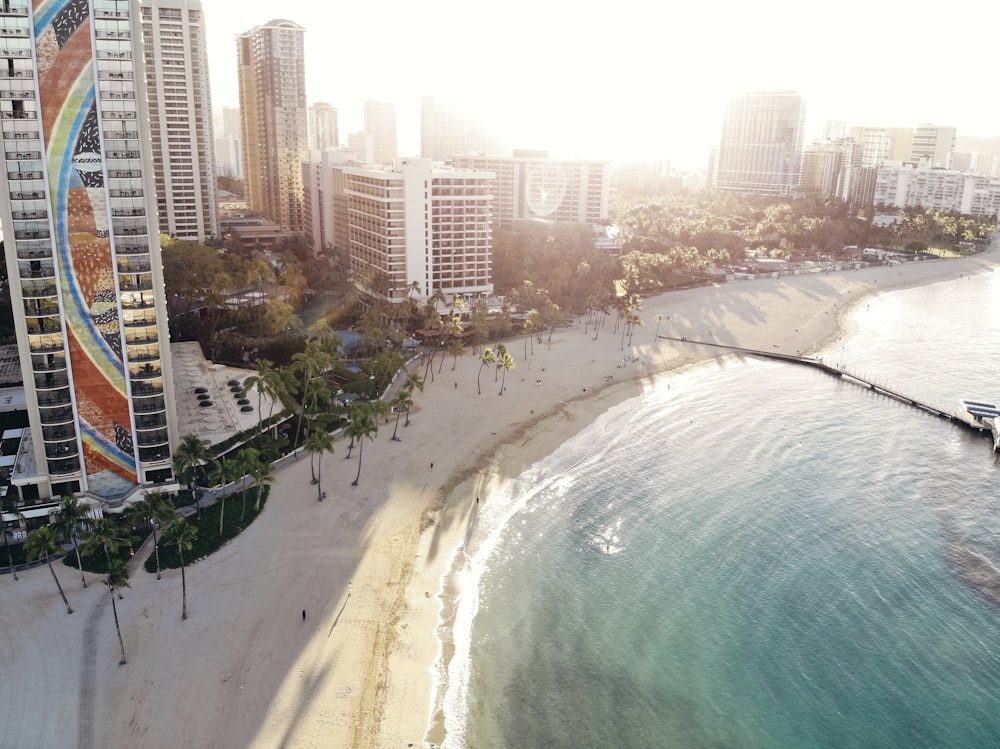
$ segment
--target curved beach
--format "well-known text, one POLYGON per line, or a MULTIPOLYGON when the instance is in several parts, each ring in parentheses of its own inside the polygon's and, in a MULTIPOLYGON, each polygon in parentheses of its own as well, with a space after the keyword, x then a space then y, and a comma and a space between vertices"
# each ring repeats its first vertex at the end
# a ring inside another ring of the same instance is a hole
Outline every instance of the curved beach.
POLYGON ((657 339, 654 315, 666 317, 659 334, 793 354, 819 351, 843 335, 848 312, 870 294, 948 279, 997 267, 997 250, 981 257, 732 283, 647 298, 631 343, 613 331, 614 318, 596 336, 579 321, 525 352, 524 338, 507 342, 518 366, 506 376, 506 390, 470 355, 447 359, 417 396, 409 427, 398 426, 401 442, 391 441, 393 419, 364 447, 359 487, 349 486, 358 471, 358 447, 347 461, 346 441, 322 461, 326 500, 318 503, 307 456, 279 472, 265 513, 245 534, 187 572, 189 620, 180 621, 180 573, 166 572, 161 580, 137 570, 118 610, 129 664, 118 667, 118 647, 104 586, 92 575, 85 591, 73 569, 55 565, 75 613, 67 617, 47 568, 23 572, 19 583, 4 575, 0 630, 5 675, 0 688, 5 720, 0 725, 0 745, 23 747, 167 746, 178 743, 222 747, 393 747, 442 740, 433 710, 442 578, 481 500, 592 422, 610 406, 641 393, 650 377, 730 354, 709 347, 657 339))

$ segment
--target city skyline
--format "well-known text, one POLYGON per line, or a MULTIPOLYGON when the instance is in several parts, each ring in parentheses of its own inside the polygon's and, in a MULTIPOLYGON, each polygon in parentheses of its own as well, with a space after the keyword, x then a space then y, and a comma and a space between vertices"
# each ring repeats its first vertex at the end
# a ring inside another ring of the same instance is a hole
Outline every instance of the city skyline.
POLYGON ((722 6, 653 9, 632 0, 616 4, 614 13, 582 14, 564 2, 542 5, 515 0, 500 14, 473 13, 453 0, 443 0, 430 7, 394 2, 376 12, 359 4, 340 6, 335 13, 321 5, 291 1, 280 10, 260 0, 205 0, 214 107, 237 106, 235 36, 280 17, 305 27, 306 82, 308 102, 327 101, 340 111, 341 136, 362 129, 365 100, 394 102, 399 120, 399 154, 418 154, 420 97, 434 95, 461 101, 509 132, 511 147, 548 149, 554 156, 615 159, 668 158, 683 166, 704 168, 710 149, 718 146, 726 103, 741 91, 794 90, 806 99, 806 142, 820 135, 825 120, 841 120, 853 125, 912 126, 924 123, 956 127, 960 137, 998 135, 975 72, 991 69, 988 45, 964 44, 946 56, 937 40, 958 40, 1000 18, 1000 13, 960 0, 935 18, 931 37, 924 16, 850 0, 828 13, 802 16, 802 6, 783 0, 752 8, 726 0, 722 6))

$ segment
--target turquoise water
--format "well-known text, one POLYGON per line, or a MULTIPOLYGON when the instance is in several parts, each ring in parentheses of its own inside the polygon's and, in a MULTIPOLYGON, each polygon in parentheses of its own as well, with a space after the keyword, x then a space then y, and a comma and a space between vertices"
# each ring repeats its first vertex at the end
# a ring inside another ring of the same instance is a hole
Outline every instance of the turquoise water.
MULTIPOLYGON (((1000 511, 998 459, 988 438, 805 367, 735 359, 725 367, 665 377, 651 393, 621 405, 485 503, 467 546, 447 695, 445 747, 943 747, 994 747, 1000 744, 1000 609, 978 589, 956 551, 990 560, 1000 580, 1000 511)), ((830 355, 950 409, 962 397, 1000 401, 1000 275, 993 274, 884 295, 857 313, 860 333, 830 355)))

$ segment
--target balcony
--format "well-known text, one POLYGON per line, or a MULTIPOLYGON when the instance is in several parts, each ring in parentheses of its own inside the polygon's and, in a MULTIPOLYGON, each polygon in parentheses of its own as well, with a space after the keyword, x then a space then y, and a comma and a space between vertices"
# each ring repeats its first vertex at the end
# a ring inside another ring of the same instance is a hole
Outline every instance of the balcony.
POLYGON ((44 175, 42 171, 35 171, 32 170, 28 171, 12 171, 8 172, 8 179, 13 180, 30 180, 43 179, 44 175))
POLYGON ((165 414, 161 413, 157 415, 145 416, 137 417, 135 421, 136 427, 139 429, 161 429, 167 426, 165 414))
POLYGON ((55 316, 51 318, 30 318, 27 327, 27 332, 31 335, 44 335, 62 332, 61 320, 55 316))
POLYGON ((151 272, 151 264, 147 261, 136 261, 130 260, 128 261, 119 261, 118 266, 118 270, 119 274, 132 273, 147 273, 151 272))
POLYGON ((34 190, 36 191, 13 191, 9 192, 11 200, 20 200, 43 199, 47 196, 44 191, 34 190))
POLYGON ((75 439, 75 431, 72 425, 61 425, 52 427, 47 426, 42 429, 43 440, 47 442, 55 442, 64 441, 68 439, 75 439))
POLYGON ((74 420, 73 409, 66 407, 59 407, 51 408, 43 407, 38 410, 43 425, 71 424, 74 420))
POLYGON ((151 364, 146 364, 141 367, 134 370, 130 370, 130 376, 134 379, 152 379, 162 377, 162 369, 158 366, 154 366, 151 364))
POLYGON ((43 259, 47 259, 53 257, 50 248, 40 249, 26 249, 18 248, 17 252, 17 256, 20 260, 43 259))
POLYGON ((60 391, 48 391, 44 393, 39 393, 38 398, 38 403, 42 406, 63 406, 71 404, 70 394, 68 388, 60 391))
POLYGON ((119 291, 148 291, 153 289, 152 279, 148 278, 132 279, 121 277, 119 280, 119 291))
POLYGON ((127 346, 133 346, 150 344, 154 344, 158 342, 158 337, 155 331, 144 335, 132 336, 127 336, 125 341, 127 346))
POLYGON ((150 396, 158 396, 162 395, 164 391, 162 385, 137 381, 132 383, 132 392, 133 396, 141 397, 150 396))
POLYGON ((170 459, 170 453, 167 445, 160 445, 162 446, 144 448, 140 447, 139 452, 139 460, 144 463, 149 462, 155 462, 166 461, 170 459))
POLYGON ((140 350, 129 349, 128 358, 128 362, 148 362, 159 361, 161 357, 158 351, 154 350, 150 350, 138 349, 140 350))
POLYGON ((20 269, 20 278, 25 279, 54 278, 54 272, 53 266, 48 264, 43 265, 33 266, 28 267, 22 266, 20 269))
POLYGON ((14 238, 17 240, 42 239, 48 239, 52 236, 47 228, 43 230, 29 231, 14 231, 14 238))
POLYGON ((140 189, 115 189, 108 191, 111 198, 121 198, 142 197, 144 192, 140 189))
POLYGON ((151 447, 157 445, 166 445, 169 441, 168 431, 166 428, 153 431, 140 431, 136 433, 136 443, 141 447, 151 447))
POLYGON ((56 476, 70 475, 80 472, 80 461, 76 456, 68 459, 52 460, 48 460, 48 470, 51 475, 56 476))
MULTIPOLYGON (((149 397, 140 399, 133 400, 133 411, 137 414, 144 414, 165 412, 165 401, 160 397, 149 397)), ((133 393, 136 394, 136 389, 133 387, 133 393)))
POLYGON ((134 208, 130 209, 113 209, 111 213, 113 217, 145 216, 146 214, 145 209, 141 208, 134 208))
POLYGON ((145 244, 129 244, 116 247, 117 254, 122 255, 128 255, 149 254, 149 247, 145 244))
POLYGON ((63 352, 63 342, 61 336, 53 336, 49 337, 34 339, 29 339, 29 348, 31 353, 38 353, 59 352, 63 352))
POLYGON ((57 357, 50 355, 46 357, 33 357, 32 362, 32 371, 37 373, 52 372, 58 372, 66 370, 66 363, 63 357, 57 357))
POLYGON ((57 295, 56 285, 52 284, 29 283, 22 284, 21 291, 23 296, 27 298, 54 297, 57 295))
POLYGON ((9 160, 17 160, 21 161, 28 160, 38 160, 42 158, 42 155, 40 151, 23 151, 21 152, 5 152, 5 158, 9 160))
POLYGON ((35 376, 34 381, 36 389, 40 390, 50 390, 67 387, 69 386, 68 376, 65 374, 58 374, 49 372, 44 374, 35 376))
POLYGON ((142 178, 142 171, 139 169, 134 169, 132 170, 109 170, 107 175, 111 178, 142 178))
POLYGON ((151 308, 155 305, 153 300, 150 296, 149 298, 142 298, 122 301, 122 309, 144 309, 151 308))
POLYGON ((141 317, 126 317, 124 320, 125 327, 143 327, 154 326, 156 323, 156 318, 151 316, 148 317, 145 316, 141 317))

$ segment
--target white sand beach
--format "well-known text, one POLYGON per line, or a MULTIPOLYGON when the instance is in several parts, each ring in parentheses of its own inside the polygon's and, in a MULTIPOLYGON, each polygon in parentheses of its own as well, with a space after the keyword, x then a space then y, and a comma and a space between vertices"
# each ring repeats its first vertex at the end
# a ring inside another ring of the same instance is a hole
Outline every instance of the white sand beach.
POLYGON ((407 747, 442 740, 432 720, 441 578, 482 497, 551 452, 612 405, 641 393, 655 375, 732 354, 707 346, 655 339, 655 314, 666 317, 659 334, 794 354, 815 352, 843 337, 847 312, 870 294, 993 270, 1000 262, 996 250, 980 257, 741 282, 667 294, 643 301, 642 322, 630 345, 612 332, 613 320, 595 337, 580 322, 558 331, 525 359, 523 337, 506 343, 517 362, 502 395, 490 369, 481 371, 482 394, 477 393, 478 361, 469 352, 454 365, 450 356, 416 396, 410 427, 399 426, 400 442, 391 441, 393 419, 364 448, 359 487, 350 486, 358 470, 359 448, 348 459, 346 440, 323 459, 322 478, 328 499, 319 503, 307 456, 279 471, 265 512, 240 538, 187 570, 189 619, 182 621, 180 572, 170 571, 160 581, 138 568, 144 554, 137 554, 131 587, 118 605, 128 663, 121 666, 107 590, 96 577, 82 590, 79 573, 58 563, 54 566, 75 612, 68 616, 45 566, 0 578, 0 648, 4 658, 0 690, 0 746, 21 748, 210 747, 407 747))

